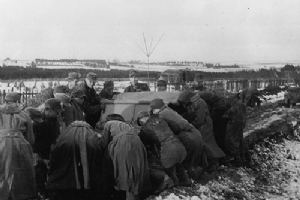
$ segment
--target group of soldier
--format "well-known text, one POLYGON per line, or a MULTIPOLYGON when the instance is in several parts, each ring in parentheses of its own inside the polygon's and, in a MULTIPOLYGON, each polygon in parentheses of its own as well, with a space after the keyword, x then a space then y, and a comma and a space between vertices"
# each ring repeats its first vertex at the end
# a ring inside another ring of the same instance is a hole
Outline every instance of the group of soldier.
MULTIPOLYGON (((106 81, 101 92, 97 94, 94 88, 98 76, 94 73, 88 73, 83 81, 79 81, 81 74, 72 71, 68 77, 68 86, 61 85, 43 90, 40 95, 44 98, 42 104, 37 107, 25 107, 20 104, 20 95, 16 93, 8 93, 5 97, 5 102, 0 108, 0 200, 46 199, 54 200, 79 199, 142 199, 152 194, 157 194, 166 189, 176 186, 188 186, 193 185, 191 179, 200 180, 203 173, 210 173, 218 169, 219 164, 229 163, 239 165, 244 164, 245 148, 243 142, 243 129, 245 125, 245 106, 237 95, 228 99, 210 91, 195 91, 188 89, 181 92, 176 102, 167 104, 161 99, 154 99, 150 102, 149 110, 139 112, 135 122, 130 124, 125 120, 124 116, 114 113, 107 116, 104 123, 98 122, 104 107, 101 103, 101 99, 113 99, 114 81, 106 81)), ((129 76, 131 84, 123 92, 133 92, 150 91, 148 85, 137 81, 135 72, 130 72, 129 76)), ((167 91, 167 82, 160 78, 157 82, 158 91, 167 91)))

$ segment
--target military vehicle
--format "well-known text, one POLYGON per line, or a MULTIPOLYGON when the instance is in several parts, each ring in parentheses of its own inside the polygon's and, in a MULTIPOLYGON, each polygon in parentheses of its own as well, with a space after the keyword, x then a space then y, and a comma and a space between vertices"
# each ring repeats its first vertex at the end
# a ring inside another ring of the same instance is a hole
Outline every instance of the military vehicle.
POLYGON ((149 109, 150 102, 154 99, 159 98, 163 99, 166 104, 172 103, 176 102, 180 93, 180 91, 175 91, 177 92, 132 92, 119 94, 114 97, 114 100, 105 100, 101 102, 104 104, 105 109, 101 116, 100 122, 105 122, 107 115, 112 114, 119 114, 123 116, 126 122, 132 123, 132 125, 135 121, 139 112, 142 111, 148 111, 149 109))
POLYGON ((299 102, 300 102, 300 88, 298 87, 292 87, 287 90, 287 91, 284 95, 284 99, 285 103, 288 107, 293 106, 297 105, 295 104, 299 102))

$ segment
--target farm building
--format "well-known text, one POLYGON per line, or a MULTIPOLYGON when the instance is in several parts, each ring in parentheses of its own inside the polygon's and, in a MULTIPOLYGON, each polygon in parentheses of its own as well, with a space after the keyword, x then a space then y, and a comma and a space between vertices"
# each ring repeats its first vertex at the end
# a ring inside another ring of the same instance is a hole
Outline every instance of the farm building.
POLYGON ((36 59, 35 62, 38 68, 39 67, 49 67, 54 66, 52 67, 59 66, 71 68, 74 67, 80 67, 84 68, 87 67, 98 68, 102 68, 109 69, 109 64, 104 60, 93 60, 95 59, 87 60, 68 59, 60 59, 56 60, 52 59, 36 59))
POLYGON ((36 67, 35 63, 31 60, 16 60, 8 58, 7 58, 2 61, 2 65, 0 66, 5 67, 21 67, 25 68, 30 67, 36 67))

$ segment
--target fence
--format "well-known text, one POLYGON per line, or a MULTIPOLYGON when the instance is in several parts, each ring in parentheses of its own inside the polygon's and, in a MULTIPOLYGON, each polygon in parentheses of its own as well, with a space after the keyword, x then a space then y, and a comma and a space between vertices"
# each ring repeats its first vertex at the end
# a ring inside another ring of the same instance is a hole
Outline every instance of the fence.
MULTIPOLYGON (((19 93, 21 96, 21 103, 27 105, 29 99, 33 98, 39 93, 30 92, 24 91, 26 92, 19 92, 19 93)), ((5 102, 5 97, 7 92, 4 90, 1 92, 0 90, 0 102, 1 104, 5 102)))
POLYGON ((235 93, 248 88, 263 89, 270 86, 281 86, 286 85, 290 82, 289 81, 288 79, 246 79, 229 79, 219 80, 215 79, 217 80, 203 80, 203 83, 205 87, 212 90, 216 90, 221 89, 225 91, 225 90, 229 92, 233 92, 235 93))
MULTIPOLYGON (((223 92, 227 91, 228 92, 237 92, 249 88, 263 89, 269 86, 275 86, 286 85, 290 81, 287 79, 250 79, 247 80, 243 79, 237 79, 231 78, 233 79, 221 79, 207 80, 203 80, 204 86, 209 89, 223 92)), ((0 104, 4 103, 5 96, 7 92, 14 92, 12 91, 18 92, 21 96, 21 103, 27 105, 28 105, 28 100, 34 97, 39 94, 35 87, 13 87, 6 90, 0 91, 0 104)), ((192 83, 169 83, 167 86, 167 91, 182 90, 185 84, 189 85, 192 83)), ((151 80, 150 85, 151 91, 156 91, 157 89, 156 81, 151 80)), ((121 79, 114 79, 114 81, 124 81, 121 79)), ((125 81, 129 79, 124 79, 125 81)))

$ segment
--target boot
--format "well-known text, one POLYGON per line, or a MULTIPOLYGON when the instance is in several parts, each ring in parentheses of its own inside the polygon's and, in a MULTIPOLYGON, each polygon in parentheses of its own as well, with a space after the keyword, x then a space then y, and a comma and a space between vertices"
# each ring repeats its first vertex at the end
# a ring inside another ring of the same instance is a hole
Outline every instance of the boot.
POLYGON ((244 166, 243 160, 242 160, 240 156, 235 156, 233 162, 232 163, 235 167, 239 167, 244 166))
POLYGON ((201 167, 195 167, 197 168, 193 168, 189 170, 188 169, 188 173, 189 177, 190 177, 195 180, 199 180, 201 175, 204 171, 205 170, 201 167))
POLYGON ((179 184, 179 180, 176 174, 176 167, 175 166, 173 167, 166 169, 166 171, 169 177, 173 180, 174 186, 177 186, 179 184))
POLYGON ((126 191, 126 200, 138 200, 139 199, 137 195, 134 195, 134 193, 126 191))
POLYGON ((219 167, 219 163, 218 159, 212 159, 209 163, 209 165, 206 169, 206 171, 210 173, 216 171, 217 171, 218 167, 219 167))
POLYGON ((182 186, 191 186, 192 182, 183 166, 180 164, 179 163, 176 167, 177 174, 179 181, 179 185, 182 186))
POLYGON ((154 193, 157 194, 158 194, 163 191, 170 188, 174 187, 174 183, 172 179, 167 175, 165 175, 164 178, 163 182, 162 182, 158 188, 156 189, 154 193))

